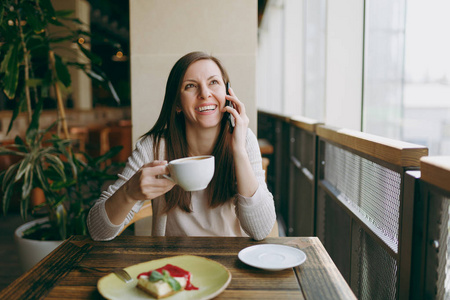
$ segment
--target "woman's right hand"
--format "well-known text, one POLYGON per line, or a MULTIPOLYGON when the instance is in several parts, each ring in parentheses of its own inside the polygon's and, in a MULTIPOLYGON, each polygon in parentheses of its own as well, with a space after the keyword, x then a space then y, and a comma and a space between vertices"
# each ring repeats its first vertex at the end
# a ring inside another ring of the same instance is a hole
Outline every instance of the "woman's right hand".
POLYGON ((141 200, 148 200, 153 199, 166 193, 176 184, 160 175, 169 174, 167 166, 167 161, 154 161, 145 165, 130 178, 125 184, 125 193, 128 199, 136 201, 141 200))

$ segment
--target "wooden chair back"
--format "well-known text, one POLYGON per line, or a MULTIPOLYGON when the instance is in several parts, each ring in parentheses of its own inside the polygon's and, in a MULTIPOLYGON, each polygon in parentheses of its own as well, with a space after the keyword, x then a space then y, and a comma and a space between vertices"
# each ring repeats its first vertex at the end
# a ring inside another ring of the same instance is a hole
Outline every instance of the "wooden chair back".
POLYGON ((151 217, 152 215, 152 207, 151 200, 146 200, 144 204, 141 208, 138 213, 136 213, 131 221, 126 225, 124 227, 120 233, 119 234, 119 235, 127 228, 131 225, 140 220, 144 218, 151 217))

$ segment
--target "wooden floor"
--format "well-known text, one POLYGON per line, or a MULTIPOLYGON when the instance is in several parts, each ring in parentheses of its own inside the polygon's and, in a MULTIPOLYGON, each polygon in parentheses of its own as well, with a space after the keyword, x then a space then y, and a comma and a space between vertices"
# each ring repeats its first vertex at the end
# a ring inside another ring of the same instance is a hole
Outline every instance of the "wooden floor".
POLYGON ((8 213, 7 216, 0 215, 0 290, 4 289, 7 286, 11 283, 22 274, 21 270, 20 270, 18 254, 17 253, 14 242, 14 230, 20 225, 24 223, 18 213, 8 213))

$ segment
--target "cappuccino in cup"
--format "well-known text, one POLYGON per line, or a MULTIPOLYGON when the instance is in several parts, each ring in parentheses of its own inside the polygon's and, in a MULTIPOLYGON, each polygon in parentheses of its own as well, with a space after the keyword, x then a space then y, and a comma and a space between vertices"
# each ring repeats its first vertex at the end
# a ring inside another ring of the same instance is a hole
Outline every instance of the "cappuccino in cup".
POLYGON ((205 189, 208 185, 214 174, 215 165, 214 156, 210 155, 203 156, 199 156, 182 158, 170 161, 167 165, 168 166, 170 175, 162 175, 180 186, 186 191, 197 191, 205 189))

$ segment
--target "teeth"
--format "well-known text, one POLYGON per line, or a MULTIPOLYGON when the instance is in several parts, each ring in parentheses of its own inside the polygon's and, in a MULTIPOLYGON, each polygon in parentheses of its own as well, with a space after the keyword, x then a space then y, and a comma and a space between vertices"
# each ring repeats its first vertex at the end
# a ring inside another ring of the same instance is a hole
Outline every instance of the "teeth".
POLYGON ((216 107, 216 105, 209 105, 207 106, 203 106, 198 108, 198 111, 201 112, 209 110, 214 110, 216 107))

